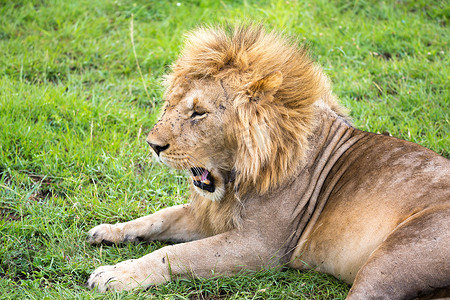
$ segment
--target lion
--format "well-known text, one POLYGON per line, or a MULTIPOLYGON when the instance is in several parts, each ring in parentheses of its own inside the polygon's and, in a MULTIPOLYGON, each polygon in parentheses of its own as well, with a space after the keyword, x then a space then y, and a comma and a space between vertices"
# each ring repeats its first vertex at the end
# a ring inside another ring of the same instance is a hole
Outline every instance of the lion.
POLYGON ((268 32, 261 26, 249 25, 230 27, 201 27, 188 34, 185 48, 165 79, 165 102, 160 120, 156 123, 147 137, 147 141, 160 161, 173 168, 187 171, 190 176, 190 201, 125 223, 98 225, 88 232, 88 241, 93 244, 110 243, 165 241, 177 242, 137 259, 127 260, 112 266, 101 266, 92 273, 86 285, 103 293, 107 290, 129 290, 163 283, 176 278, 227 276, 243 270, 290 267, 298 269, 313 269, 330 274, 352 285, 347 299, 411 299, 432 293, 450 294, 450 161, 419 145, 388 136, 361 131, 352 126, 346 110, 332 93, 330 81, 319 66, 312 61, 305 47, 297 46, 295 41, 275 32, 268 32))

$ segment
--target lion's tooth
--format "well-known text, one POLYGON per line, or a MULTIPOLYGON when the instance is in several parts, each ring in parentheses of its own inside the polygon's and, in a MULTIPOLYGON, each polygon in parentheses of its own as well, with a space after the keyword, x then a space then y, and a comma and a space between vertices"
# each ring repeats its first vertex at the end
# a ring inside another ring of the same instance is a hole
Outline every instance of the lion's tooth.
POLYGON ((211 181, 210 183, 210 180, 206 179, 201 182, 204 183, 206 185, 210 185, 211 181))

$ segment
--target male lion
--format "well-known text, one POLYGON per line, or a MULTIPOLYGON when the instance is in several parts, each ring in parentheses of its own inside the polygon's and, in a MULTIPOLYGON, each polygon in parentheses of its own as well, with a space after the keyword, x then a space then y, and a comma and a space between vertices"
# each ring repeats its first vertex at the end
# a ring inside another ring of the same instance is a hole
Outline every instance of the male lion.
POLYGON ((349 123, 345 112, 331 92, 328 80, 320 68, 311 61, 306 52, 276 33, 268 33, 258 26, 230 28, 200 28, 189 35, 185 49, 167 77, 166 101, 162 117, 148 135, 147 141, 162 161, 170 167, 187 170, 191 176, 190 204, 166 208, 156 213, 125 223, 100 225, 89 231, 89 242, 94 244, 165 240, 185 243, 165 247, 138 259, 125 261, 113 266, 101 266, 89 277, 88 286, 103 292, 108 289, 125 290, 167 282, 173 278, 200 277, 233 274, 242 269, 255 270, 270 267, 288 266, 300 269, 312 268, 335 276, 353 285, 347 299, 410 299, 437 291, 448 293, 450 282, 450 162, 432 151, 410 142, 358 130, 349 123))

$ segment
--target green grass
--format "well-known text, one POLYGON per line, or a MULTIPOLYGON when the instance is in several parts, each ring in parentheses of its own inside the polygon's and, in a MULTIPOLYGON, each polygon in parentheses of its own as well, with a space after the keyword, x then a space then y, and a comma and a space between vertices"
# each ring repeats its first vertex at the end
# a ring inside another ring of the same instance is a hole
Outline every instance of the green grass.
MULTIPOLYGON (((82 286, 96 267, 144 255, 164 245, 157 243, 119 247, 92 247, 85 242, 86 232, 98 223, 126 221, 187 200, 187 183, 182 173, 171 170, 153 161, 143 140, 159 114, 150 108, 163 102, 160 79, 179 52, 185 32, 201 24, 213 24, 253 19, 305 41, 334 83, 334 91, 352 112, 355 125, 364 130, 390 133, 395 136, 421 144, 445 156, 450 157, 449 90, 449 7, 447 1, 324 1, 178 1, 112 1, 64 0, 42 1, 0 1, 0 293, 5 299, 104 298, 82 286), (130 23, 133 15, 135 47, 149 95, 145 90, 135 62, 130 37, 130 23)), ((165 299, 242 299, 291 298, 344 299, 349 287, 332 277, 317 273, 289 270, 285 272, 264 272, 244 274, 230 278, 173 282, 141 292, 107 294, 108 299, 143 299, 149 297, 165 299)))

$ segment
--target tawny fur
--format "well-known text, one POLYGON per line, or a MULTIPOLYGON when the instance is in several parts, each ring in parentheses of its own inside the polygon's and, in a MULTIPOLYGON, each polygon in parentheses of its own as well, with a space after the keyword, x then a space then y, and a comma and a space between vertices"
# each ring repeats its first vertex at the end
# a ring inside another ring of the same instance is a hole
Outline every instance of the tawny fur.
POLYGON ((202 234, 211 235, 228 231, 233 228, 239 228, 242 220, 241 218, 243 211, 243 204, 238 201, 233 193, 228 191, 220 201, 211 201, 196 194, 196 191, 191 190, 192 195, 191 200, 192 213, 194 214, 199 223, 202 234))

